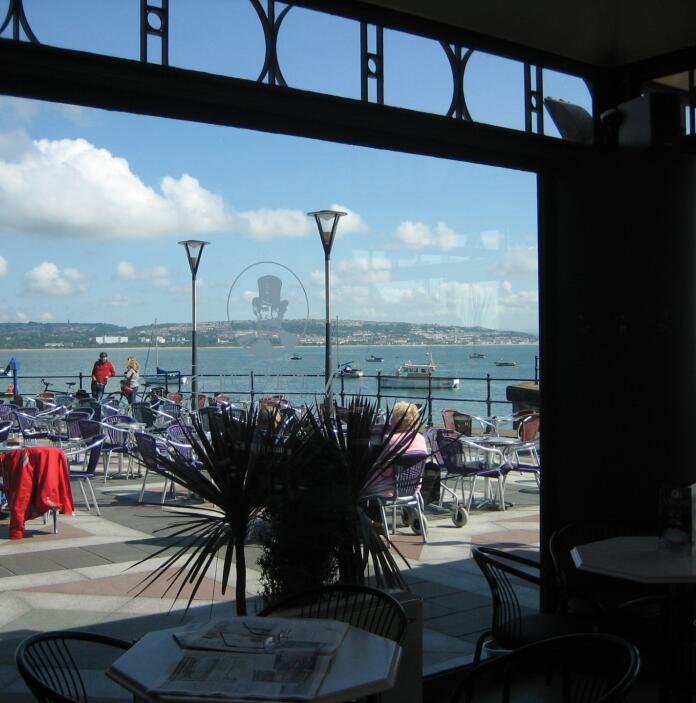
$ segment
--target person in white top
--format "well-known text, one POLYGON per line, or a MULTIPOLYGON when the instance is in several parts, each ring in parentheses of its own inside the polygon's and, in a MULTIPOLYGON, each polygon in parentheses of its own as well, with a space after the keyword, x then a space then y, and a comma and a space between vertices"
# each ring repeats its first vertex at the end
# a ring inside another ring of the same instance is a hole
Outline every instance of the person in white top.
POLYGON ((139 370, 140 366, 138 360, 133 356, 129 356, 127 360, 126 367, 123 380, 121 382, 121 389, 129 404, 133 404, 140 381, 139 370))

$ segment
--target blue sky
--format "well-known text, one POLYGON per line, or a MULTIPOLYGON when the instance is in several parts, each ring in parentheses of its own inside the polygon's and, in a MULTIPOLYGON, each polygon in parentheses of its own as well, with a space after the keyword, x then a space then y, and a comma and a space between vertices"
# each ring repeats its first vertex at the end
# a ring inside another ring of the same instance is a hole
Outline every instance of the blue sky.
MULTIPOLYGON (((308 314, 299 280, 308 295, 310 317, 324 317, 323 250, 308 211, 336 206, 350 214, 341 221, 332 256, 332 313, 342 318, 485 325, 498 328, 532 330, 538 327, 536 178, 534 174, 278 135, 2 97, 0 103, 0 280, 6 302, 1 320, 102 321, 129 325, 190 320, 190 274, 180 239, 208 239, 199 270, 198 320, 219 320, 232 319, 249 319, 259 275, 272 274, 282 279, 289 318, 308 314)), ((255 15, 244 0, 231 3, 208 0, 206 16, 192 13, 201 4, 172 0, 171 64, 255 79, 262 61, 262 40, 255 15)), ((357 24, 293 8, 281 31, 280 60, 289 85, 352 97, 358 93, 357 24), (311 38, 315 51, 302 51, 311 38)), ((31 28, 46 43, 137 58, 137 2, 53 3, 25 0, 31 28)), ((441 48, 425 39, 386 32, 386 103, 443 113, 448 107, 452 81, 441 48)), ((475 54, 467 74, 467 100, 476 120, 518 128, 522 126, 522 66, 494 57, 475 54)), ((580 80, 546 72, 545 93, 589 106, 588 92, 580 80)))

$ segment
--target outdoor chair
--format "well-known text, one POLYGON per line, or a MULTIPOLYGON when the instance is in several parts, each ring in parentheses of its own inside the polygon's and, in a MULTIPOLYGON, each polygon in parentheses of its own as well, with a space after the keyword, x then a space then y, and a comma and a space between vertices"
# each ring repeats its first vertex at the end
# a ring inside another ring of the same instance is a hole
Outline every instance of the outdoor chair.
POLYGON ((137 432, 134 434, 136 447, 139 459, 145 465, 145 471, 138 500, 139 504, 143 502, 144 494, 147 480, 150 470, 165 479, 160 502, 164 504, 168 490, 173 493, 175 489, 175 484, 173 480, 169 478, 166 467, 161 460, 160 445, 157 438, 153 435, 145 432, 137 432))
POLYGON ((101 424, 106 435, 106 440, 102 449, 103 455, 104 477, 105 484, 108 477, 108 472, 110 460, 112 453, 116 453, 119 457, 119 474, 122 474, 123 462, 123 457, 129 453, 130 429, 116 427, 115 425, 125 425, 134 423, 135 419, 128 415, 113 415, 104 418, 101 424))
POLYGON ((65 442, 81 439, 82 435, 79 425, 80 421, 91 419, 93 414, 92 409, 86 408, 84 409, 71 411, 62 417, 54 421, 53 428, 49 431, 48 438, 56 444, 61 445, 65 442))
POLYGON ((346 622, 358 628, 389 639, 401 644, 405 635, 408 620, 402 605, 392 596, 383 591, 366 586, 334 584, 307 591, 286 597, 260 611, 259 616, 330 619, 346 622))
POLYGON ((97 515, 101 515, 96 496, 91 481, 95 476, 101 452, 102 446, 105 440, 105 434, 92 435, 82 446, 77 446, 65 452, 68 459, 73 455, 84 454, 82 469, 69 464, 69 477, 71 481, 75 480, 78 481, 87 510, 91 512, 91 507, 85 491, 84 484, 86 483, 89 489, 94 506, 97 515))
POLYGON ((463 435, 468 437, 477 436, 485 434, 496 434, 496 428, 495 424, 485 419, 475 415, 458 411, 452 412, 452 422, 456 431, 463 435))
POLYGON ((19 429, 25 442, 30 443, 35 442, 36 440, 48 438, 49 434, 47 427, 36 421, 37 408, 22 408, 22 410, 15 410, 14 415, 19 429))
MULTIPOLYGON (((474 657, 475 664, 480 661, 484 644, 488 639, 495 649, 512 650, 551 637, 597 631, 593 622, 563 613, 547 613, 538 611, 538 591, 542 583, 539 563, 526 557, 489 547, 473 547, 472 552, 473 558, 487 581, 492 597, 492 617, 491 628, 480 636, 477 642, 474 657), (524 594, 529 605, 524 605, 524 594)), ((557 583, 548 581, 547 586, 557 592, 557 583)))
POLYGON ((199 420, 203 429, 206 433, 210 432, 210 420, 212 416, 221 416, 223 412, 221 406, 207 406, 199 409, 197 412, 199 420))
POLYGON ((147 431, 151 431, 164 428, 168 423, 174 420, 173 416, 159 410, 148 402, 134 402, 130 407, 130 411, 134 420, 144 424, 147 431))
MULTIPOLYGON (((504 490, 505 480, 510 467, 504 460, 502 452, 498 449, 481 445, 453 430, 436 429, 427 433, 436 460, 445 471, 441 485, 456 496, 457 486, 461 492, 461 501, 467 512, 471 510, 474 500, 475 489, 479 478, 497 481, 497 502, 502 510, 505 510, 504 490), (467 482, 469 487, 468 498, 465 492, 467 482), (448 481, 453 481, 453 489, 448 486, 448 481)), ((480 508, 485 501, 486 505, 493 503, 488 496, 476 506, 480 508)))
POLYGON ((102 404, 97 400, 93 398, 83 398, 78 401, 78 410, 87 409, 91 409, 93 413, 92 418, 90 418, 100 422, 102 418, 102 404))
POLYGON ((425 517, 423 498, 420 491, 426 463, 430 454, 415 454, 403 455, 393 463, 394 480, 390 491, 384 495, 370 496, 378 500, 386 539, 391 542, 387 511, 391 510, 392 523, 391 534, 396 534, 396 520, 397 510, 402 510, 407 523, 410 523, 413 533, 421 535, 423 543, 427 543, 427 521, 425 517))
POLYGON ((115 700, 122 697, 122 689, 104 674, 112 662, 132 646, 129 642, 99 634, 74 631, 55 631, 33 635, 21 642, 15 653, 15 661, 19 672, 30 691, 39 703, 87 703, 94 701, 115 700))
POLYGON ((612 635, 595 633, 591 634, 574 634, 547 639, 521 647, 512 652, 487 660, 467 670, 456 687, 450 703, 527 703, 531 701, 544 701, 548 703, 617 703, 623 699, 635 683, 640 671, 640 656, 636 648, 624 639, 612 635))

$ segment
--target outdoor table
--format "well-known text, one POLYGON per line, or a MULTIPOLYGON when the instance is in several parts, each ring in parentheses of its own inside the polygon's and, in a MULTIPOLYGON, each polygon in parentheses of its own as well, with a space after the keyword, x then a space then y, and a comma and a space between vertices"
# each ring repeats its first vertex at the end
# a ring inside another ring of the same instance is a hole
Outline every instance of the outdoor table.
MULTIPOLYGON (((392 688, 395 682, 402 650, 396 642, 348 625, 346 633, 320 686, 317 695, 310 700, 320 703, 337 703, 381 692, 392 688)), ((151 688, 179 664, 183 654, 199 651, 183 649, 173 635, 189 628, 176 627, 148 633, 115 661, 107 671, 107 675, 141 700, 155 703, 159 701, 175 701, 182 703, 197 701, 239 701, 241 696, 237 695, 233 699, 200 695, 195 696, 149 692, 151 688)), ((250 617, 229 618, 236 621, 243 620, 252 628, 266 626, 267 618, 250 617)), ((234 651, 215 652, 219 657, 258 657, 259 653, 234 651)), ((273 618, 275 622, 286 621, 289 627, 303 620, 293 618, 273 618)), ((308 624, 315 623, 317 627, 334 621, 320 620, 304 620, 308 624)), ((279 647, 278 654, 284 651, 279 647)))
POLYGON ((658 536, 621 536, 576 546, 570 552, 577 568, 584 571, 646 584, 666 584, 669 588, 669 597, 664 601, 663 615, 666 621, 666 637, 665 646, 669 648, 670 680, 686 686, 689 691, 694 691, 694 665, 696 661, 694 645, 694 585, 696 581, 696 561, 691 553, 661 548, 658 536))

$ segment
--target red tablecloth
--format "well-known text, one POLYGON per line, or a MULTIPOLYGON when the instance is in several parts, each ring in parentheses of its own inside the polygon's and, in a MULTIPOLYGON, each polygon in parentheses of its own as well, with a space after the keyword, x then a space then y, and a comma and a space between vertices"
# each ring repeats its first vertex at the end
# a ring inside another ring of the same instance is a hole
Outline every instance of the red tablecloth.
POLYGON ((74 509, 69 477, 68 463, 64 452, 59 447, 24 447, 0 455, 0 464, 10 512, 10 539, 21 539, 24 535, 25 521, 43 515, 53 507, 58 506, 64 514, 72 514, 74 509))

